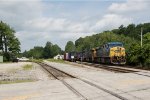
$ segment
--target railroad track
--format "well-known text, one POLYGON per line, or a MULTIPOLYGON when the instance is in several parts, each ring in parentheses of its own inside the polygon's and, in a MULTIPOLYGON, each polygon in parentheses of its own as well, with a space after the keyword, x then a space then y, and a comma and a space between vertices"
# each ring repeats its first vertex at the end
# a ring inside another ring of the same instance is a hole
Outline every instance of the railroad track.
MULTIPOLYGON (((97 68, 105 69, 106 70, 114 72, 126 73, 139 72, 137 71, 131 70, 117 67, 111 67, 107 65, 97 64, 84 62, 82 64, 90 66, 97 68)), ((76 63, 80 64, 82 63, 78 62, 76 63)))
POLYGON ((134 73, 134 74, 147 77, 150 77, 150 75, 143 74, 139 73, 134 73))
MULTIPOLYGON (((130 73, 142 76, 149 77, 150 77, 150 75, 144 74, 148 72, 137 73, 140 71, 138 71, 132 70, 119 67, 120 66, 114 67, 113 67, 106 65, 99 64, 89 63, 84 63, 86 62, 83 63, 82 64, 90 66, 97 68, 100 68, 110 71, 124 73, 130 73), (143 74, 142 75, 142 73, 143 73, 143 74)), ((81 64, 80 62, 78 62, 76 63, 81 64)))
POLYGON ((89 100, 85 97, 74 88, 66 82, 63 80, 63 79, 67 77, 68 78, 75 78, 75 77, 69 74, 55 68, 50 66, 51 65, 48 65, 44 63, 37 63, 40 65, 47 71, 56 79, 60 81, 70 90, 79 97, 82 99, 80 100, 89 100))
POLYGON ((116 97, 117 98, 121 100, 128 100, 128 99, 118 94, 104 88, 99 86, 100 85, 97 85, 91 82, 84 79, 79 78, 69 74, 61 70, 55 68, 51 66, 44 63, 37 63, 40 65, 46 70, 55 78, 59 80, 69 89, 79 97, 83 98, 80 100, 88 100, 88 98, 87 98, 79 92, 65 81, 63 80, 64 78, 63 77, 75 78, 80 80, 81 81, 82 81, 87 84, 89 84, 89 85, 101 90, 111 95, 116 97))

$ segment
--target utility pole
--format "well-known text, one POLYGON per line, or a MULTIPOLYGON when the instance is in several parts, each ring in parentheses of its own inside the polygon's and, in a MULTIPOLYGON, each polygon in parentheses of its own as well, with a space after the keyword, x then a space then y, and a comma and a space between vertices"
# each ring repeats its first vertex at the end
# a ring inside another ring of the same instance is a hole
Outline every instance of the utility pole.
POLYGON ((141 26, 141 28, 141 48, 142 46, 142 38, 143 30, 141 26))
MULTIPOLYGON (((141 26, 141 50, 142 48, 142 41, 143 37, 142 39, 143 32, 143 28, 141 26)), ((140 60, 140 65, 142 68, 142 62, 140 60)))

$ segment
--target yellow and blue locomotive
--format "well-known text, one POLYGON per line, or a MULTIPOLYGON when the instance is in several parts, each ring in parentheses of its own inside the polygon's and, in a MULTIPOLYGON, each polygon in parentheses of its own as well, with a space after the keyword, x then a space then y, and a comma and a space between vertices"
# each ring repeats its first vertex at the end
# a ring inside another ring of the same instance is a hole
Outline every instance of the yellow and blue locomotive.
POLYGON ((94 58, 93 60, 96 62, 104 63, 119 64, 125 64, 126 62, 125 56, 126 56, 125 52, 125 48, 124 48, 122 43, 120 42, 110 42, 103 45, 104 46, 94 49, 93 48, 92 54, 93 52, 92 58, 94 58))

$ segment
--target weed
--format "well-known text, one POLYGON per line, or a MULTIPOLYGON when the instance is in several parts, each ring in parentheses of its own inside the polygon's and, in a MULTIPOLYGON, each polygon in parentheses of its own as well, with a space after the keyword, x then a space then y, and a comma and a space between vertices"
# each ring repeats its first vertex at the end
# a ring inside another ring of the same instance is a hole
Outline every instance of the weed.
POLYGON ((28 64, 23 66, 23 70, 29 70, 33 69, 33 65, 28 64))

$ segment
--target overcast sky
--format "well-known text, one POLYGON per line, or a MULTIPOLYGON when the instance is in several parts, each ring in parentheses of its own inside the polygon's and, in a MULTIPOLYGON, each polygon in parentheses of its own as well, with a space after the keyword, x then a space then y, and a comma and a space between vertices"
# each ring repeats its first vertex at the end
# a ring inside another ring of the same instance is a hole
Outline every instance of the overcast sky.
POLYGON ((80 37, 84 37, 85 36, 90 35, 101 32, 105 30, 110 30, 114 28, 116 28, 123 24, 125 26, 132 23, 137 24, 141 23, 150 22, 150 1, 148 0, 93 0, 0 0, 0 20, 1 20, 7 23, 16 30, 16 35, 19 39, 21 43, 21 48, 22 52, 25 50, 29 50, 29 49, 34 47, 35 46, 45 46, 45 44, 48 40, 54 44, 58 44, 63 50, 68 40, 74 41, 80 37))

